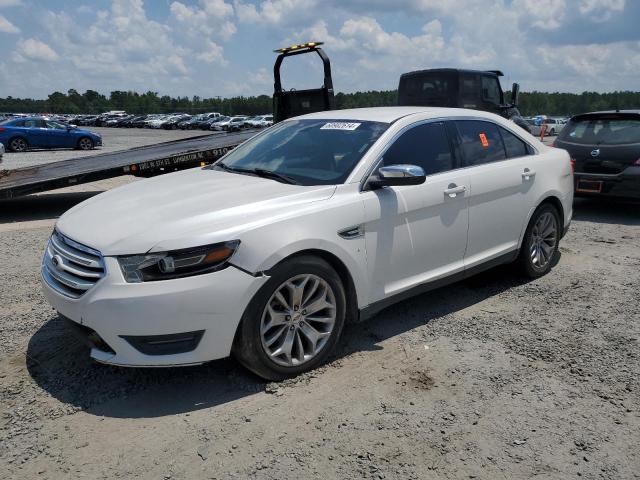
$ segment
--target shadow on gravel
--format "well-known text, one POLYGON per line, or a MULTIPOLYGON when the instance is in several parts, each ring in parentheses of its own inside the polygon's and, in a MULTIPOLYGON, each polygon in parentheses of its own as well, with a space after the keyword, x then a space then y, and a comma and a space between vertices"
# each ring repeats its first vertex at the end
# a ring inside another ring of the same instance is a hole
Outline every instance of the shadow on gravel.
POLYGON ((265 390, 265 382, 245 370, 232 359, 211 362, 201 366, 150 369, 114 367, 100 364, 90 359, 88 349, 75 338, 60 318, 54 316, 33 335, 29 342, 27 350, 27 367, 31 376, 38 385, 59 401, 95 415, 122 418, 149 418, 193 411, 226 403, 265 390))
POLYGON ((85 200, 102 192, 100 191, 92 191, 88 192, 78 192, 27 196, 9 200, 0 200, 0 224, 22 221, 27 221, 51 219, 57 218, 70 208, 85 200))
POLYGON ((634 226, 640 225, 640 216, 638 208, 640 206, 640 202, 625 202, 617 200, 605 199, 576 198, 574 202, 574 209, 573 220, 586 221, 598 223, 615 224, 634 226))
MULTIPOLYGON (((213 407, 264 391, 267 384, 247 371, 232 359, 216 361, 201 366, 177 368, 141 369, 110 367, 91 361, 86 348, 77 342, 62 320, 54 316, 34 334, 29 343, 27 352, 29 373, 39 386, 59 401, 95 415, 122 418, 139 418, 156 417, 213 407)), ((499 267, 459 283, 424 294, 386 309, 367 322, 349 325, 345 330, 341 347, 332 359, 336 360, 358 351, 371 351, 382 349, 380 342, 482 301, 505 290, 527 283, 528 279, 517 276, 510 266, 499 267)))

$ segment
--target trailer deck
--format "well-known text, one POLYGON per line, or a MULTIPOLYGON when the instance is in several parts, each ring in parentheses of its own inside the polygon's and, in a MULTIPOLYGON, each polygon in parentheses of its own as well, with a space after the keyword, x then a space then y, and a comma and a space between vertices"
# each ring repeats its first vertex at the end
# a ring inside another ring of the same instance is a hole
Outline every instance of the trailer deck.
POLYGON ((60 188, 125 175, 150 176, 211 163, 247 139, 256 134, 256 129, 238 132, 208 135, 166 142, 154 145, 138 147, 127 150, 71 159, 45 164, 9 170, 0 170, 0 199, 7 199, 38 192, 60 188))

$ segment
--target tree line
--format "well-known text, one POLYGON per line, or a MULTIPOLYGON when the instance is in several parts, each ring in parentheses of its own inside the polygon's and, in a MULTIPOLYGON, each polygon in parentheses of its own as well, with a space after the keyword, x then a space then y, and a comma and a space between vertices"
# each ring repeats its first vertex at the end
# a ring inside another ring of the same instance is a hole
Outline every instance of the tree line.
MULTIPOLYGON (((252 96, 202 98, 198 96, 188 97, 172 97, 149 91, 142 94, 130 91, 113 91, 107 96, 93 90, 88 90, 82 93, 70 88, 67 93, 55 92, 44 99, 16 98, 12 97, 0 98, 0 113, 46 113, 91 114, 100 113, 111 110, 124 110, 130 113, 160 113, 183 112, 192 114, 215 111, 228 115, 241 114, 262 114, 272 111, 272 98, 266 95, 252 96)), ((519 106, 522 114, 526 116, 541 114, 564 116, 595 110, 640 108, 640 92, 626 91, 618 91, 609 93, 585 92, 580 94, 568 93, 553 93, 533 91, 520 93, 519 106)), ((338 109, 396 105, 397 90, 336 93, 336 105, 338 109)))

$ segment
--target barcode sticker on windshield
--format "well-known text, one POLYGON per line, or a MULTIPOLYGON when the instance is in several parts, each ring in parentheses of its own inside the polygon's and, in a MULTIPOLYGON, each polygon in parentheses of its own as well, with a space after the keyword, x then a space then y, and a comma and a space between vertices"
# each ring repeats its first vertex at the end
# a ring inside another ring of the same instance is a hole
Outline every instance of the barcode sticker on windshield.
POLYGON ((342 130, 354 130, 358 128, 362 123, 342 122, 328 122, 319 129, 342 130))

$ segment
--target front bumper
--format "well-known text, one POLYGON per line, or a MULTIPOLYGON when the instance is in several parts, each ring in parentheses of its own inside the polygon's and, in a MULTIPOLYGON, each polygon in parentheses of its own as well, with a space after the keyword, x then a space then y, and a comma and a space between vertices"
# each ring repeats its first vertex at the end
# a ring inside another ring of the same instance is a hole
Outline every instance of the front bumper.
POLYGON ((198 364, 212 360, 227 357, 230 353, 237 326, 248 303, 268 277, 262 276, 254 277, 232 266, 214 273, 179 279, 135 284, 125 282, 116 259, 112 257, 105 257, 106 275, 81 297, 76 299, 65 296, 52 289, 43 278, 42 284, 47 300, 62 316, 80 326, 87 336, 95 335, 91 344, 91 357, 103 363, 125 366, 164 366, 198 364), (165 353, 178 351, 182 353, 165 353))
POLYGON ((624 199, 640 199, 640 166, 634 166, 626 168, 623 172, 617 174, 598 174, 582 173, 578 172, 574 173, 575 189, 575 196, 584 197, 614 197, 624 199))

